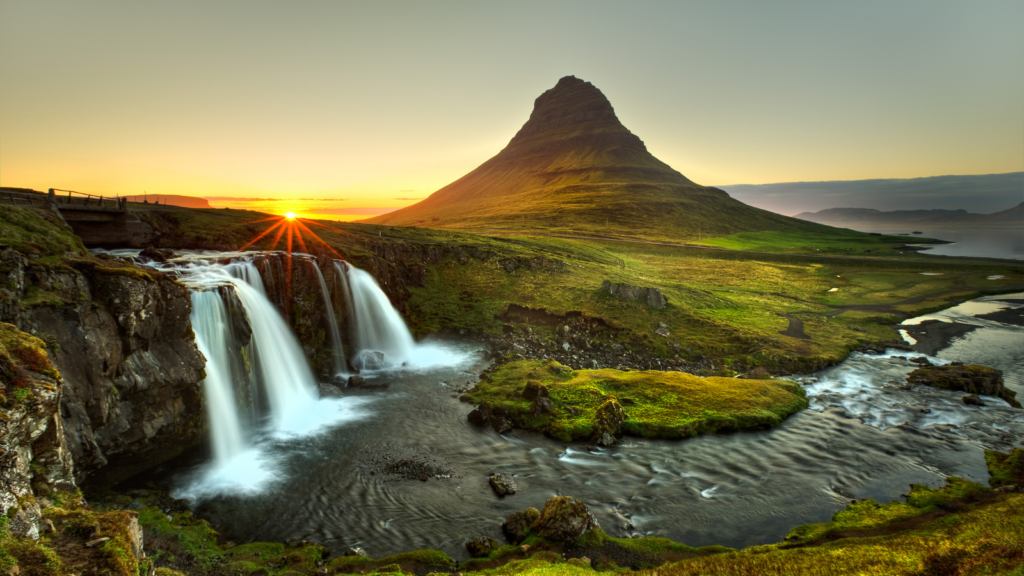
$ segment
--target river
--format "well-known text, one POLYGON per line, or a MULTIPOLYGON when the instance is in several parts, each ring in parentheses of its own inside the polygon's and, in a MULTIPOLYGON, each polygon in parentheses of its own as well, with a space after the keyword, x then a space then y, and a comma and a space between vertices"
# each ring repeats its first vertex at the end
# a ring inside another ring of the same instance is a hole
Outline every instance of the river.
MULTIPOLYGON (((402 368, 365 373, 368 383, 389 383, 387 390, 346 389, 341 415, 314 434, 293 439, 267 434, 253 441, 263 483, 251 490, 202 490, 206 454, 196 454, 165 477, 176 495, 192 498, 195 511, 233 541, 309 540, 339 551, 358 545, 375 557, 422 548, 439 549, 456 558, 466 559, 464 541, 484 534, 501 540, 500 525, 509 512, 540 506, 553 495, 571 495, 588 502, 605 531, 614 536, 657 535, 695 546, 715 544, 737 547, 780 541, 796 524, 825 521, 852 499, 872 498, 884 503, 902 497, 914 482, 941 487, 947 474, 987 483, 983 449, 1010 450, 1024 437, 1024 413, 990 397, 985 407, 963 405, 960 393, 924 387, 906 390, 898 386, 915 367, 900 350, 871 355, 855 353, 840 365, 803 378, 812 406, 770 430, 708 435, 681 441, 653 441, 627 437, 610 450, 556 441, 538 434, 518 431, 502 435, 467 424, 466 416, 472 406, 457 400, 458 388, 473 384, 487 364, 475 344, 436 341, 425 344, 425 368, 412 361, 402 368), (520 491, 500 499, 489 489, 488 476, 495 472, 513 473, 520 491)), ((979 320, 963 306, 944 315, 947 320, 982 324, 930 358, 940 364, 955 360, 986 363, 1005 370, 1008 386, 1024 399, 1024 328, 991 320, 979 320)), ((1023 295, 984 298, 978 312, 1024 307, 1023 295)))

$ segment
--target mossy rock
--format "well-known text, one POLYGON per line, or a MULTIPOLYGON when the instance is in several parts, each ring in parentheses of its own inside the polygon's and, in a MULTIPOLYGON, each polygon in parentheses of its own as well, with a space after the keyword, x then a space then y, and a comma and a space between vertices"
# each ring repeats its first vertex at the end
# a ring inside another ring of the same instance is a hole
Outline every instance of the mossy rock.
POLYGON ((981 365, 968 364, 967 365, 928 366, 916 369, 908 375, 907 380, 909 384, 925 385, 952 390, 962 391, 969 394, 989 396, 1001 398, 1014 407, 1022 408, 1021 404, 1016 400, 1014 392, 1004 387, 1002 371, 981 365))

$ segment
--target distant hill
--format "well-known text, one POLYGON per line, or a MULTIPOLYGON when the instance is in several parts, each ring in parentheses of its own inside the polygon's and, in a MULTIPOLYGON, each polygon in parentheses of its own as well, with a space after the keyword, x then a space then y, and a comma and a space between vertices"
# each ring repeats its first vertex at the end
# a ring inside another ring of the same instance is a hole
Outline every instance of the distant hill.
POLYGON ((840 206, 890 211, 916 210, 923 206, 935 209, 955 210, 967 206, 979 213, 993 212, 1020 202, 1024 193, 1024 171, 1001 174, 940 176, 908 179, 881 179, 845 181, 797 182, 751 185, 729 185, 720 187, 738 200, 763 209, 789 215, 805 212, 813 212, 840 206))
POLYGON ((953 210, 934 209, 930 210, 913 210, 883 211, 860 208, 834 208, 813 212, 805 212, 794 216, 796 218, 833 226, 841 226, 895 224, 923 226, 994 225, 1024 225, 1024 201, 1012 208, 991 214, 982 214, 970 213, 963 209, 953 210))
POLYGON ((417 204, 364 221, 376 224, 471 230, 484 232, 586 234, 671 240, 679 241, 751 231, 824 228, 742 204, 720 189, 698 185, 652 155, 641 140, 622 125, 604 94, 591 84, 569 75, 536 99, 531 117, 503 150, 471 172, 417 204))
POLYGON ((208 201, 203 198, 179 195, 154 194, 152 195, 144 195, 126 196, 129 202, 142 202, 155 203, 192 208, 212 208, 208 201))

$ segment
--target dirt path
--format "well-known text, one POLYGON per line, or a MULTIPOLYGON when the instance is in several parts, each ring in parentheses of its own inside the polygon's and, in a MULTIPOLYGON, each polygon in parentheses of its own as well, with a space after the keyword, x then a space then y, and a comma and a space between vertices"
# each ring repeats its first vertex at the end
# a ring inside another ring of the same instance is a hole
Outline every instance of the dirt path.
POLYGON ((786 318, 789 322, 787 329, 783 331, 778 332, 782 335, 800 339, 812 339, 804 332, 803 321, 788 314, 778 314, 781 316, 786 318))

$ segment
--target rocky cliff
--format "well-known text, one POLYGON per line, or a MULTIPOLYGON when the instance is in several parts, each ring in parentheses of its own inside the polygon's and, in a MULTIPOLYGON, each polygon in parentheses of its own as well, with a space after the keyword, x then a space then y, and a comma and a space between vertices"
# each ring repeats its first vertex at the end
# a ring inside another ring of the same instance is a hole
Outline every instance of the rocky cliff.
MULTIPOLYGON (((0 319, 45 342, 49 358, 63 383, 59 397, 63 447, 72 457, 75 480, 116 481, 176 455, 199 441, 204 429, 201 388, 205 360, 196 347, 189 318, 191 303, 186 288, 164 275, 109 258, 93 258, 73 244, 63 251, 32 249, 41 242, 10 243, 0 251, 0 319)), ((39 237, 66 234, 58 222, 47 222, 39 216, 22 210, 21 232, 39 237)))

